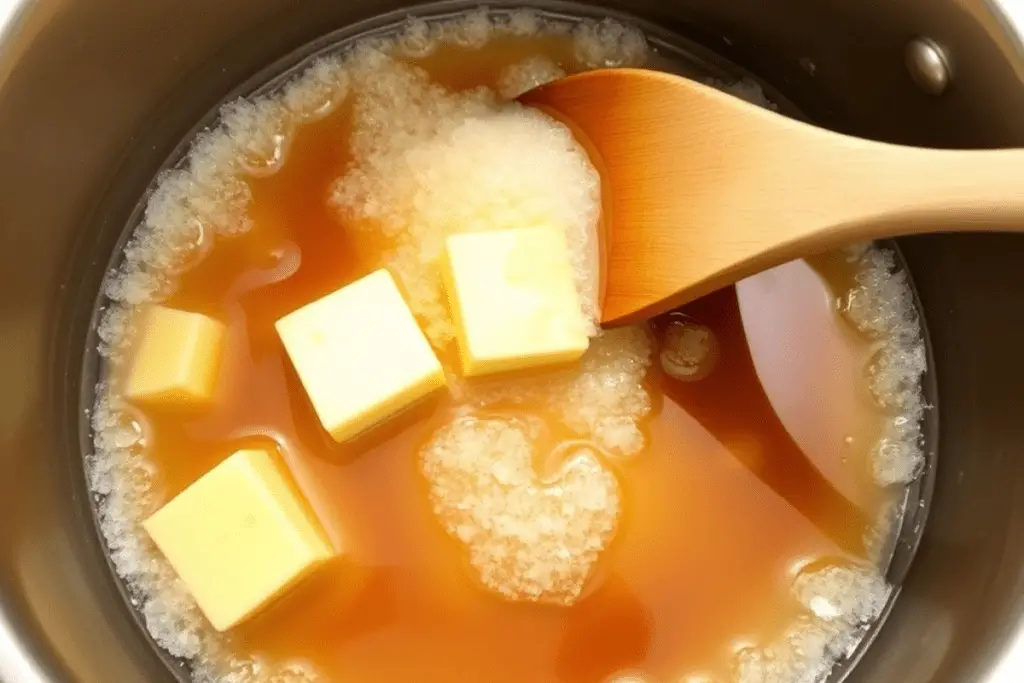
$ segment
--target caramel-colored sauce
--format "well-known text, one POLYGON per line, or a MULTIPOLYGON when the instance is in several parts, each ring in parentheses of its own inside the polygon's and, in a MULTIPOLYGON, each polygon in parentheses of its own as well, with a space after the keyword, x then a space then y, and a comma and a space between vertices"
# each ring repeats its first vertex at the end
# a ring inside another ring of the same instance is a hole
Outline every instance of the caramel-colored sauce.
MULTIPOLYGON (((844 497, 815 462, 823 456, 863 477, 864 459, 802 452, 776 414, 752 362, 733 287, 689 305, 683 313, 711 329, 721 348, 715 369, 699 382, 681 382, 658 371, 657 348, 649 383, 656 410, 645 426, 649 450, 634 460, 613 465, 621 483, 626 510, 617 535, 583 599, 570 608, 507 603, 479 588, 458 545, 446 535, 431 512, 416 450, 453 414, 451 398, 436 400, 386 435, 346 446, 333 443, 317 421, 273 327, 277 318, 375 269, 386 243, 373 234, 340 224, 325 204, 330 184, 346 170, 350 111, 346 106, 299 131, 278 174, 252 180, 254 229, 240 237, 219 240, 205 258, 184 274, 168 305, 211 314, 227 323, 229 339, 218 403, 200 415, 184 416, 153 408, 146 411, 148 453, 158 469, 162 500, 168 500, 242 445, 267 445, 281 454, 343 556, 231 634, 232 648, 279 657, 308 659, 336 683, 363 681, 435 683, 601 683, 617 672, 647 672, 656 680, 674 680, 689 671, 727 672, 736 646, 773 640, 800 609, 788 592, 793 573, 806 561, 863 555, 862 534, 881 502, 880 494, 855 502, 844 497)), ((421 62, 437 81, 453 88, 494 84, 502 66, 524 56, 542 53, 573 69, 567 38, 508 39, 476 52, 447 48, 421 62)), ((576 437, 549 420, 556 438, 576 437)), ((800 353, 809 353, 817 339, 804 336, 800 353)), ((850 337, 848 353, 864 353, 850 337)), ((652 325, 656 338, 666 320, 652 325)), ((521 409, 545 414, 540 405, 521 409)))

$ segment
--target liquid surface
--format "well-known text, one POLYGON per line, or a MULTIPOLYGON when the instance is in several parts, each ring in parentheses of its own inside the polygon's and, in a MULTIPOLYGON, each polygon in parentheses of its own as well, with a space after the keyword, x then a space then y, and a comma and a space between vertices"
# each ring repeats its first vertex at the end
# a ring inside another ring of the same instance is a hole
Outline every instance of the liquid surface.
MULTIPOLYGON (((218 404, 198 417, 151 408, 144 411, 145 457, 154 465, 152 506, 164 503, 240 447, 269 445, 286 463, 344 557, 227 636, 228 653, 309 662, 329 681, 598 683, 633 671, 664 682, 701 671, 731 681, 737 674, 737 651, 774 644, 808 613, 808 603, 793 588, 800 571, 826 563, 866 565, 878 558, 867 540, 881 511, 896 495, 874 484, 868 452, 885 431, 885 415, 871 399, 862 376, 831 372, 836 366, 863 369, 878 347, 837 314, 832 302, 856 285, 855 269, 839 254, 818 259, 802 272, 780 271, 719 292, 651 323, 653 364, 645 382, 654 410, 641 424, 648 447, 634 458, 605 458, 620 484, 623 512, 617 533, 576 605, 565 607, 507 602, 482 589, 467 565, 464 549, 446 533, 433 513, 417 455, 439 428, 455 419, 460 404, 449 396, 423 407, 394 426, 353 444, 337 445, 322 431, 273 327, 277 318, 377 268, 381 252, 394 248, 394 239, 341 222, 327 199, 351 164, 352 103, 346 102, 325 118, 299 128, 277 173, 249 179, 251 229, 217 243, 201 261, 181 274, 166 304, 225 320, 229 339, 218 404), (699 331, 696 356, 681 358, 684 368, 664 364, 687 324, 699 331), (774 319, 786 318, 789 338, 771 338, 755 313, 770 303, 774 319), (818 409, 823 403, 842 405, 823 428, 818 409), (764 370, 785 366, 784 382, 764 370), (787 364, 779 349, 806 360, 787 364), (782 284, 801 297, 778 296, 782 284), (828 433, 816 443, 801 434, 828 433)), ((455 91, 481 86, 509 89, 507 65, 540 55, 567 72, 582 68, 569 36, 503 37, 480 49, 446 46, 418 62, 435 82, 455 91)), ((548 426, 542 440, 547 445, 578 437, 553 416, 551 404, 527 400, 487 406, 485 413, 540 416, 548 426)))

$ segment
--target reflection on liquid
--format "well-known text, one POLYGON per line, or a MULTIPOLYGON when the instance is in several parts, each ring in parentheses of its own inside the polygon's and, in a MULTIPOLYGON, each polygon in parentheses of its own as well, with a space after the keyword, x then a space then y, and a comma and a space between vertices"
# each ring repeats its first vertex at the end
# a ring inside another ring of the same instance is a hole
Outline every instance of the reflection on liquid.
MULTIPOLYGON (((681 308, 678 313, 715 331, 719 347, 719 358, 712 378, 706 381, 682 382, 661 376, 658 381, 667 398, 675 402, 698 421, 727 448, 738 450, 738 459, 756 468, 757 476, 805 516, 819 524, 825 532, 843 548, 854 554, 863 554, 863 539, 870 523, 864 512, 839 492, 795 442, 779 418, 758 377, 743 326, 736 289, 730 286, 681 308), (749 455, 749 448, 759 448, 765 455, 749 455)), ((655 330, 664 330, 672 317, 664 317, 654 322, 655 330)), ((818 400, 827 401, 830 397, 822 396, 818 400)))
POLYGON ((874 347, 859 336, 836 312, 836 294, 849 288, 840 269, 845 263, 834 257, 818 257, 813 266, 804 260, 790 262, 736 284, 741 316, 756 373, 775 412, 794 441, 840 494, 867 511, 877 504, 876 485, 868 479, 867 454, 880 437, 880 415, 865 391, 865 370, 874 347))
POLYGON ((616 673, 640 668, 644 662, 651 643, 652 616, 647 608, 630 589, 629 584, 616 574, 605 578, 600 589, 579 603, 566 621, 562 632, 554 669, 560 681, 567 683, 585 683, 607 680, 616 673))

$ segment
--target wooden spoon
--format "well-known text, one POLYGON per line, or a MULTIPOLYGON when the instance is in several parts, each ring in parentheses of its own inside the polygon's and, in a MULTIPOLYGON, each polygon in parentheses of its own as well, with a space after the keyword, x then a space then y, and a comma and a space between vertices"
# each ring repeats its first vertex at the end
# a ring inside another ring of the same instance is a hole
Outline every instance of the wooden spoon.
POLYGON ((847 244, 893 236, 946 231, 1024 231, 1024 150, 965 151, 920 149, 868 141, 827 131, 774 113, 679 76, 641 69, 608 69, 570 76, 530 91, 519 99, 568 123, 591 154, 603 175, 606 224, 603 324, 611 327, 652 317, 772 266, 847 244))

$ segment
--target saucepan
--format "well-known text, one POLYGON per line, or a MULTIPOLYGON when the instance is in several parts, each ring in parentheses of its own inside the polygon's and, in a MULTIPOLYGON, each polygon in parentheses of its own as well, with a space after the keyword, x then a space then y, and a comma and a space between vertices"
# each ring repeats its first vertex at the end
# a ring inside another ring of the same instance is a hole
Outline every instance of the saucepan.
MULTIPOLYGON (((392 19, 419 3, 388 0, 297 2, 282 0, 4 0, 0 5, 0 677, 4 683, 109 683, 113 681, 174 681, 176 673, 141 630, 103 554, 82 465, 89 391, 84 352, 99 286, 133 210, 155 173, 193 128, 222 100, 251 86, 269 64, 328 33, 392 19)), ((1024 356, 1024 237, 1016 235, 935 235, 902 240, 897 244, 917 291, 930 337, 933 365, 926 379, 938 419, 930 450, 941 455, 929 479, 929 522, 909 512, 901 543, 918 544, 914 562, 894 563, 901 589, 886 622, 857 664, 840 672, 854 683, 1017 683, 1024 670, 1024 356)), ((948 148, 1024 146, 1024 5, 1008 0, 1002 6, 982 0, 608 0, 590 3, 590 12, 624 12, 685 38, 697 50, 756 77, 822 126, 873 139, 948 148)), ((464 2, 434 2, 431 11, 454 10, 464 2)))

